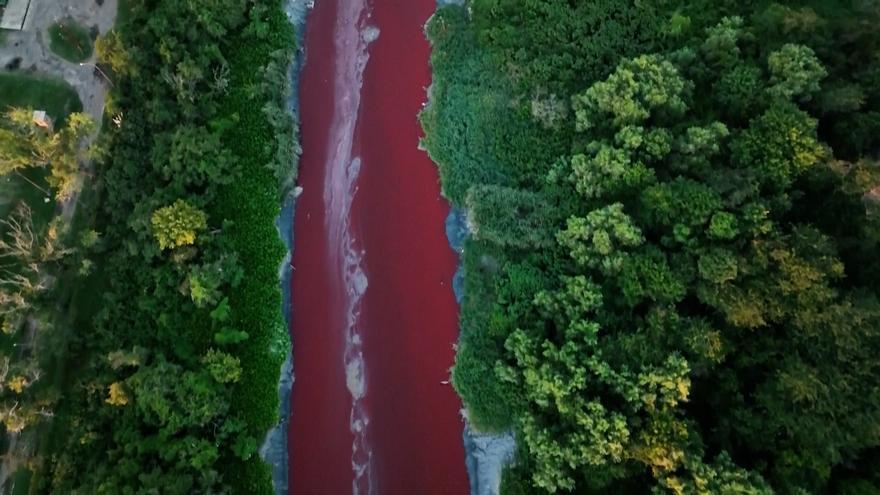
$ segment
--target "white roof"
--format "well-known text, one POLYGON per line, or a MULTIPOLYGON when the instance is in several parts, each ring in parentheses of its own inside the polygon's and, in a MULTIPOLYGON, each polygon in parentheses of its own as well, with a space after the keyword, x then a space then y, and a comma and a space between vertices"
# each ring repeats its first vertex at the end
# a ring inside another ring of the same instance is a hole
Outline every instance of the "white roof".
POLYGON ((0 20, 0 28, 12 30, 21 30, 23 26, 28 10, 30 0, 9 0, 9 1, 3 13, 2 20, 0 20))

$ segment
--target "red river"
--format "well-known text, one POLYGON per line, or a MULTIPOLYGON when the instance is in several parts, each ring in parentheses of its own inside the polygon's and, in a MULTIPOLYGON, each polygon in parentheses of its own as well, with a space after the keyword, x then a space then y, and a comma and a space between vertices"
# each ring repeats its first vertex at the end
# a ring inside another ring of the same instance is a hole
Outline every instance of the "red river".
POLYGON ((299 87, 303 153, 299 179, 304 191, 296 204, 292 326, 295 377, 290 424, 290 494, 295 495, 398 495, 460 495, 468 494, 458 397, 447 383, 457 332, 457 308, 451 288, 456 259, 445 238, 444 221, 449 206, 440 197, 437 171, 426 154, 417 148, 421 130, 416 119, 430 83, 429 48, 422 29, 435 7, 435 0, 318 0, 309 17, 305 38, 306 60, 299 87))

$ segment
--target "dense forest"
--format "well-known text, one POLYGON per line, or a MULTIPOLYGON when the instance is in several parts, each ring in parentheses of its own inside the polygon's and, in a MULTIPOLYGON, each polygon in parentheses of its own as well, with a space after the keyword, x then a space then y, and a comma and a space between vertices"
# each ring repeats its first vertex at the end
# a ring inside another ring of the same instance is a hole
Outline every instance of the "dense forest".
POLYGON ((878 258, 880 187, 880 3, 873 0, 750 1, 469 0, 466 6, 443 6, 429 24, 434 74, 431 104, 421 116, 429 152, 438 165, 445 196, 467 211, 471 235, 464 249, 465 294, 461 315, 462 333, 452 379, 474 426, 484 431, 514 430, 519 447, 515 465, 505 474, 503 493, 880 494, 880 264, 878 258))
POLYGON ((112 86, 101 137, 87 150, 83 138, 95 128, 82 114, 72 114, 56 133, 33 128, 30 109, 12 111, 0 121, 2 174, 30 167, 50 167, 49 182, 61 200, 86 190, 72 223, 82 235, 69 240, 70 224, 34 228, 29 208, 21 207, 1 224, 0 259, 20 254, 22 273, 38 290, 10 292, 11 284, 0 284, 3 333, 20 336, 42 319, 27 366, 1 361, 0 416, 8 432, 41 426, 45 428, 28 467, 33 473, 29 493, 115 494, 274 493, 268 466, 256 455, 260 443, 278 418, 277 382, 290 342, 282 317, 278 269, 285 252, 274 223, 295 175, 297 150, 294 125, 286 110, 288 72, 296 42, 279 0, 124 0, 117 29, 97 39, 95 47, 105 77, 112 86), (86 151, 93 157, 91 168, 84 166, 86 151), (64 317, 45 318, 49 308, 64 317))

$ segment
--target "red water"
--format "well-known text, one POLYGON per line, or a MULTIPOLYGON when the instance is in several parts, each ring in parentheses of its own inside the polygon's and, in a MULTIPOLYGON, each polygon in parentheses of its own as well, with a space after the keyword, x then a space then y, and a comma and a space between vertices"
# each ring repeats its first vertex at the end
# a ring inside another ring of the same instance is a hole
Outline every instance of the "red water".
POLYGON ((300 86, 303 151, 299 184, 305 189, 296 210, 293 291, 294 386, 290 436, 290 488, 293 495, 345 494, 353 492, 352 447, 352 395, 346 386, 345 353, 348 328, 347 317, 354 296, 357 319, 353 332, 360 337, 367 393, 359 403, 368 422, 359 460, 369 453, 368 474, 357 481, 361 493, 464 495, 468 490, 461 435, 460 403, 450 386, 440 383, 447 379, 457 332, 457 309, 451 289, 456 257, 449 248, 442 228, 449 207, 440 197, 436 170, 425 153, 416 149, 420 132, 416 117, 430 83, 429 50, 422 27, 434 9, 434 0, 319 0, 309 18, 306 35, 307 58, 300 86), (350 68, 357 63, 358 40, 344 20, 364 1, 371 16, 361 16, 359 26, 376 26, 381 34, 370 46, 362 83, 350 68), (361 300, 353 295, 344 273, 347 253, 339 236, 342 228, 349 235, 369 284, 361 300), (345 206, 345 165, 356 156, 362 160, 350 212, 345 206))

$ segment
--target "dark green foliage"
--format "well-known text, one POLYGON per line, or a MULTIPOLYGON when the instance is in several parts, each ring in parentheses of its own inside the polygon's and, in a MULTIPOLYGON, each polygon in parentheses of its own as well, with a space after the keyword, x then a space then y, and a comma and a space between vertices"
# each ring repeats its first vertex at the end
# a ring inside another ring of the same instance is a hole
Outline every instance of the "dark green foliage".
POLYGON ((551 92, 564 94, 606 75, 619 59, 653 49, 661 36, 664 21, 657 8, 646 2, 577 2, 534 0, 517 1, 507 0, 475 0, 469 3, 474 13, 474 27, 481 42, 503 70, 507 72, 521 85, 529 90, 544 88, 551 92))
POLYGON ((525 191, 495 186, 476 186, 469 189, 465 204, 470 215, 469 221, 475 238, 479 240, 487 240, 503 247, 522 248, 522 249, 547 247, 553 240, 549 227, 553 220, 553 214, 548 204, 539 195, 525 191))
POLYGON ((465 293, 461 315, 462 335, 452 377, 476 427, 491 430, 515 429, 519 447, 518 464, 505 474, 504 493, 875 493, 880 432, 880 368, 873 357, 880 351, 880 264, 877 260, 880 171, 873 159, 880 142, 880 77, 875 55, 880 32, 867 28, 880 14, 871 2, 671 2, 659 3, 472 0, 466 9, 446 6, 429 25, 435 78, 432 104, 422 116, 427 148, 440 169, 444 190, 453 202, 469 209, 473 234, 464 251, 465 293), (499 153, 495 143, 507 141, 518 154, 499 153))
POLYGON ((242 0, 201 1, 129 0, 113 49, 126 52, 125 68, 117 67, 112 112, 121 116, 119 127, 107 124, 108 157, 98 170, 103 199, 98 219, 103 235, 104 260, 97 275, 101 292, 90 296, 101 301, 92 318, 79 320, 67 343, 75 374, 67 382, 55 429, 59 439, 48 452, 35 489, 43 493, 273 493, 269 469, 256 454, 257 446, 278 418, 277 379, 290 342, 283 322, 277 270, 285 252, 274 225, 283 193, 281 182, 289 183, 295 175, 296 154, 294 129, 284 110, 286 96, 285 73, 296 43, 278 0, 250 2, 242 0), (160 248, 154 239, 153 213, 180 200, 201 212, 195 236, 160 248), (109 357, 136 347, 146 352, 131 366, 109 357))
POLYGON ((494 365, 502 356, 500 347, 510 322, 500 310, 493 307, 493 302, 496 297, 496 288, 502 276, 500 272, 501 262, 496 256, 498 251, 487 244, 477 242, 471 239, 466 242, 464 258, 465 282, 465 297, 462 303, 462 333, 456 357, 456 365, 453 369, 452 382, 459 394, 474 398, 469 404, 471 420, 477 427, 489 431, 502 430, 511 422, 511 389, 494 375, 494 365))
POLYGON ((489 57, 477 48, 477 41, 473 33, 465 27, 468 20, 461 8, 443 8, 438 11, 428 28, 435 49, 432 60, 437 78, 432 86, 432 104, 421 116, 422 124, 426 130, 425 144, 439 167, 444 195, 459 203, 464 202, 469 186, 476 184, 489 184, 513 187, 541 180, 551 162, 546 158, 562 156, 566 151, 567 137, 572 131, 564 126, 557 130, 547 129, 531 115, 531 110, 526 111, 516 107, 514 89, 509 81, 491 72, 492 63, 489 57), (450 63, 444 63, 436 57, 445 57, 450 63))

